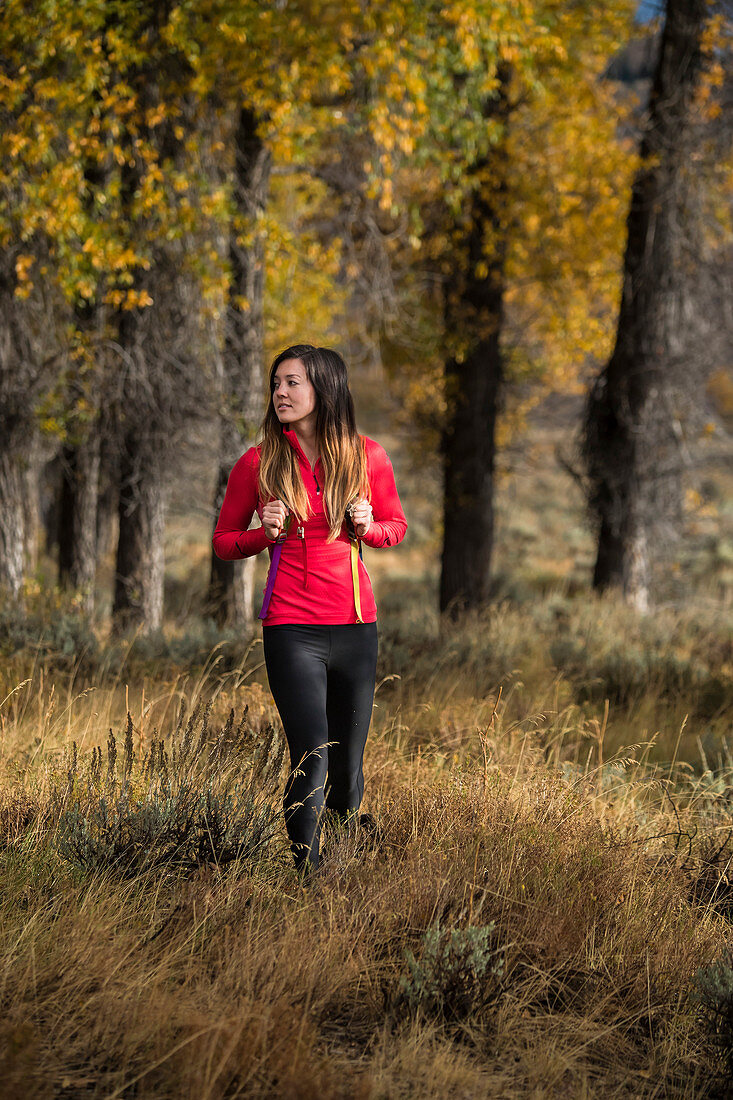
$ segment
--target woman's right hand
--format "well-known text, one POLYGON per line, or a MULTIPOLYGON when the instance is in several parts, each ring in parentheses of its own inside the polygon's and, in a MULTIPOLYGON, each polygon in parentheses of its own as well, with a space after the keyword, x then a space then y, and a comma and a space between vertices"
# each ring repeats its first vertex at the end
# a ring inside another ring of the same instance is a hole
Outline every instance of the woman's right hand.
POLYGON ((283 502, 279 500, 275 500, 269 502, 263 506, 262 515, 262 524, 266 535, 271 541, 275 541, 279 537, 283 530, 288 513, 288 510, 283 502))

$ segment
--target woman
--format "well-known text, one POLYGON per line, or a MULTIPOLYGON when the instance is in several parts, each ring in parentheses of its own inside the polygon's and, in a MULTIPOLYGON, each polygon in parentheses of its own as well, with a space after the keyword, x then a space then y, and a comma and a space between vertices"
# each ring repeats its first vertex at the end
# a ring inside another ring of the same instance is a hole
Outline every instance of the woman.
POLYGON ((285 820, 297 869, 306 875, 318 866, 320 829, 324 806, 344 823, 357 812, 363 796, 363 753, 371 718, 378 644, 375 603, 368 573, 361 560, 360 543, 372 548, 394 546, 403 539, 407 525, 396 489, 390 460, 379 443, 358 435, 345 363, 335 351, 303 344, 288 348, 276 357, 270 370, 270 399, 262 427, 262 443, 246 452, 232 469, 213 539, 215 554, 226 560, 247 557, 269 547, 271 561, 262 610, 264 654, 269 682, 288 742, 292 773, 284 795, 285 820), (247 530, 255 510, 262 521, 259 528, 247 530))

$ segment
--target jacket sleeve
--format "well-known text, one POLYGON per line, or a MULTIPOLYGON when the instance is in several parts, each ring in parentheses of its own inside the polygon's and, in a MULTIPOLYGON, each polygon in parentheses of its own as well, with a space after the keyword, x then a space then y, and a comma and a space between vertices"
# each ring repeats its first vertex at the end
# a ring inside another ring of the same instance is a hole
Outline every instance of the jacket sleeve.
POLYGON ((373 520, 366 534, 361 540, 367 547, 376 548, 398 545, 404 537, 407 529, 407 524, 400 500, 397 492, 392 464, 384 448, 377 444, 373 444, 368 459, 368 464, 373 520))
POLYGON ((217 523, 212 538, 212 546, 218 558, 225 560, 235 560, 255 555, 272 544, 262 527, 251 530, 247 529, 257 508, 258 496, 258 451, 253 446, 235 464, 230 474, 217 523))

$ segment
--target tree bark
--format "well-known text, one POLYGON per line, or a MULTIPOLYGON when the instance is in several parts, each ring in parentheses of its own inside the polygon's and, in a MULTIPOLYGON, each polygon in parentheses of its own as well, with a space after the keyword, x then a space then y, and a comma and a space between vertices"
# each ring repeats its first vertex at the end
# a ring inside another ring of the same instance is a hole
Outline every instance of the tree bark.
MULTIPOLYGON (((161 248, 148 270, 137 269, 134 280, 135 289, 146 289, 153 304, 146 309, 118 309, 113 319, 120 362, 121 382, 115 403, 115 439, 117 447, 118 535, 112 617, 115 634, 137 626, 149 632, 161 629, 163 618, 165 507, 165 471, 177 425, 179 400, 169 369, 169 358, 175 362, 174 326, 185 332, 185 323, 176 300, 175 272, 170 270, 172 261, 161 248)), ((131 155, 121 171, 120 205, 129 219, 131 233, 141 228, 133 217, 134 198, 142 177, 143 167, 137 155, 131 155)), ((153 74, 136 74, 142 88, 141 105, 153 103, 156 91, 153 74)), ((129 132, 123 142, 131 150, 135 145, 129 132)))
POLYGON ((83 443, 64 445, 61 456, 62 476, 57 536, 59 552, 59 580, 61 584, 82 592, 85 610, 91 614, 94 607, 94 585, 97 557, 97 506, 99 483, 100 458, 99 435, 93 431, 83 443))
MULTIPOLYGON (((248 106, 240 108, 235 138, 234 222, 230 228, 229 256, 231 275, 225 324, 225 338, 222 365, 223 410, 220 420, 220 455, 213 506, 215 522, 221 507, 230 470, 243 452, 255 443, 257 428, 262 415, 263 361, 264 239, 256 222, 266 207, 272 155, 257 132, 257 116, 248 106), (242 240, 245 232, 249 242, 242 240)), ((229 624, 248 628, 252 625, 254 592, 254 558, 233 562, 220 560, 212 551, 207 603, 208 611, 220 625, 229 624)))
POLYGON ((41 476, 46 450, 38 430, 34 426, 31 443, 24 466, 24 489, 25 511, 24 551, 27 572, 33 574, 37 569, 41 544, 42 527, 41 506, 41 476))
POLYGON ((445 372, 449 406, 449 415, 442 442, 444 473, 443 541, 440 587, 440 610, 455 615, 463 609, 476 608, 488 602, 490 591, 490 573, 494 534, 494 476, 496 445, 495 429, 504 372, 500 340, 503 298, 503 266, 498 260, 485 280, 467 280, 463 295, 483 300, 481 308, 494 331, 473 345, 462 362, 452 358, 446 362, 445 372))
POLYGON ((118 487, 119 483, 118 466, 119 457, 116 446, 111 437, 113 428, 103 420, 100 435, 99 479, 96 514, 96 560, 100 562, 113 552, 115 546, 118 506, 118 487))
POLYGON ((120 459, 119 496, 119 533, 117 549, 113 614, 116 630, 123 630, 133 626, 142 626, 150 632, 162 627, 163 609, 165 508, 164 480, 160 448, 154 446, 151 439, 132 431, 125 439, 120 459))
MULTIPOLYGON (((121 406, 118 411, 118 538, 112 618, 114 630, 118 632, 137 625, 151 632, 161 628, 163 615, 165 509, 165 469, 172 426, 169 417, 151 407, 148 389, 156 382, 156 374, 163 379, 165 368, 157 359, 148 325, 151 319, 140 310, 122 312, 117 319, 117 336, 123 359, 128 365, 127 381, 121 396, 121 406)), ((162 281, 158 294, 165 295, 162 281)))
POLYGON ((99 487, 98 491, 96 521, 96 547, 97 561, 100 562, 114 552, 118 509, 118 461, 119 457, 115 445, 102 432, 100 442, 99 487))
POLYGON ((30 458, 30 448, 12 433, 3 433, 0 437, 3 441, 0 445, 0 590, 4 590, 14 603, 21 604, 25 569, 26 513, 25 485, 27 464, 30 458))
POLYGON ((0 587, 16 605, 22 605, 27 555, 37 537, 29 511, 28 486, 29 473, 35 465, 37 438, 37 429, 32 410, 44 384, 45 376, 32 340, 33 322, 38 319, 25 314, 25 307, 16 297, 15 252, 11 249, 0 253, 0 587))
MULTIPOLYGON (((448 412, 442 439, 442 453, 444 474, 443 531, 439 604, 441 612, 456 617, 462 610, 478 608, 488 602, 490 595, 490 574, 494 535, 494 476, 496 449, 496 425, 504 376, 504 360, 500 341, 504 316, 506 239, 500 223, 500 211, 506 192, 506 176, 501 149, 495 153, 490 166, 484 160, 474 166, 477 181, 468 222, 463 230, 462 263, 457 258, 453 275, 444 281, 444 313, 446 337, 464 343, 464 353, 446 358, 445 381, 448 412), (493 242, 489 250, 485 245, 489 237, 493 242)), ((498 95, 486 103, 486 114, 508 122, 509 108, 507 96, 510 72, 502 66, 498 95)))
POLYGON ((615 345, 611 358, 591 389, 586 406, 583 451, 589 478, 589 503, 598 520, 598 544, 593 579, 595 589, 619 588, 628 602, 643 612, 649 605, 652 564, 660 546, 679 528, 681 512, 681 470, 678 417, 679 395, 694 388, 694 364, 700 360, 699 349, 691 349, 690 336, 694 314, 692 268, 698 255, 698 232, 687 201, 690 184, 689 154, 694 125, 691 103, 702 71, 701 40, 709 9, 706 0, 668 0, 666 18, 648 112, 648 125, 641 144, 641 166, 634 183, 628 220, 623 287, 615 345))
MULTIPOLYGON (((142 309, 118 309, 114 318, 123 381, 117 397, 115 434, 117 446, 118 533, 112 617, 115 634, 137 626, 149 633, 162 627, 164 568, 164 508, 163 456, 167 441, 162 430, 165 413, 156 409, 156 373, 164 374, 164 368, 156 360, 157 346, 149 329, 150 319, 142 309)), ((131 156, 121 170, 121 205, 124 212, 131 211, 142 170, 137 158, 131 156)), ((153 285, 158 273, 153 265, 148 279, 154 287, 152 297, 164 290, 153 285)), ((145 272, 138 271, 134 285, 146 287, 145 272)), ((133 144, 129 133, 125 143, 133 144)))

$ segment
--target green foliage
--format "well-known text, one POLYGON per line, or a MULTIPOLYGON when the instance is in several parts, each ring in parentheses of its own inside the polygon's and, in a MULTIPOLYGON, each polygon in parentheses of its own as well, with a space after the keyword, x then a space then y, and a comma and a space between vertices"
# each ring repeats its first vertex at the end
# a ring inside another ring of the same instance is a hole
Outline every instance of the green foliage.
POLYGON ((6 657, 25 649, 33 649, 39 658, 45 658, 62 664, 71 659, 82 660, 85 666, 99 657, 99 646, 88 617, 80 600, 65 594, 59 589, 27 585, 25 608, 10 600, 0 602, 0 655, 6 657))
POLYGON ((220 628, 210 619, 190 621, 182 633, 166 633, 162 630, 140 633, 113 646, 108 647, 105 656, 105 665, 110 669, 132 666, 153 673, 168 665, 174 668, 204 667, 213 650, 217 651, 219 669, 229 669, 242 662, 247 653, 248 642, 241 629, 233 628, 220 628))
POLYGON ((410 974, 401 976, 399 988, 401 1001, 414 1011, 419 1009, 430 1015, 446 1018, 460 1019, 497 1000, 501 992, 501 980, 505 966, 505 950, 494 946, 495 923, 491 922, 487 925, 443 930, 437 920, 422 936, 422 950, 419 962, 409 949, 404 952, 410 974))
POLYGON ((702 1009, 703 1017, 724 1060, 729 1074, 733 1074, 733 954, 730 953, 699 969, 694 978, 695 998, 702 1009))
POLYGON ((210 704, 202 711, 199 703, 184 726, 183 708, 168 753, 163 740, 154 738, 141 759, 134 751, 132 719, 129 714, 121 758, 111 729, 108 741, 105 766, 101 747, 94 748, 82 775, 74 742, 65 785, 53 793, 59 812, 55 841, 62 857, 89 871, 111 870, 126 877, 154 869, 189 871, 209 862, 222 866, 238 859, 257 860, 268 849, 280 817, 277 794, 285 744, 270 725, 261 736, 247 721, 247 706, 236 729, 234 709, 218 731, 209 728, 210 704))
POLYGON ((189 618, 183 630, 136 632, 108 638, 102 644, 84 606, 81 593, 71 593, 58 587, 30 581, 26 583, 23 606, 9 599, 0 599, 0 658, 16 657, 19 667, 29 668, 29 658, 50 670, 74 666, 87 681, 97 683, 105 677, 120 675, 123 668, 141 675, 160 674, 167 666, 173 670, 205 666, 216 649, 219 670, 230 669, 244 662, 251 642, 240 629, 219 627, 212 619, 189 618))
POLYGON ((602 653, 590 651, 587 642, 579 638, 561 637, 550 643, 550 656, 555 665, 577 684, 577 700, 598 702, 607 699, 614 704, 628 705, 651 688, 664 695, 683 696, 695 700, 697 714, 712 718, 725 704, 730 689, 725 676, 689 654, 677 654, 666 649, 654 650, 645 645, 630 644, 627 638, 620 637, 602 653))
POLYGON ((454 629, 440 628, 433 608, 434 594, 424 581, 417 579, 383 591, 380 602, 385 622, 380 634, 380 673, 428 683, 439 666, 441 676, 464 677, 478 696, 519 674, 524 682, 554 681, 559 672, 577 704, 602 705, 607 698, 614 708, 628 709, 650 694, 669 703, 684 703, 686 713, 711 720, 723 715, 730 692, 731 644, 731 620, 724 610, 661 608, 641 618, 611 596, 574 599, 555 594, 539 599, 535 593, 524 605, 505 600, 476 617, 467 616, 454 629))

